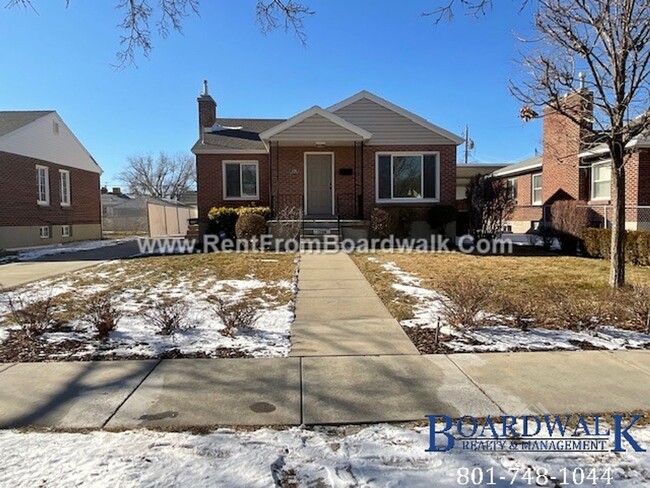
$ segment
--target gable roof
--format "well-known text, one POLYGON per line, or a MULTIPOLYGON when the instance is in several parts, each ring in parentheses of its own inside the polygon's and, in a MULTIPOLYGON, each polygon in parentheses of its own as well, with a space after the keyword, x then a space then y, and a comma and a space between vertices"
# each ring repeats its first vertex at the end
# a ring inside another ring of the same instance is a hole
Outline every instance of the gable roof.
POLYGON ((542 168, 542 155, 538 155, 533 157, 526 159, 514 164, 510 164, 494 172, 490 175, 497 177, 511 175, 533 171, 542 168))
MULTIPOLYGON (((332 124, 341 128, 348 132, 356 135, 360 139, 367 140, 373 137, 371 133, 318 106, 313 107, 289 119, 284 122, 261 133, 260 137, 263 141, 267 141, 285 131, 296 126, 312 117, 322 117, 332 124)), ((317 138, 322 136, 316 135, 317 138)))
POLYGON ((199 140, 192 148, 193 153, 226 152, 230 151, 239 152, 245 151, 252 152, 268 152, 258 134, 285 121, 285 119, 253 119, 231 118, 217 118, 215 125, 212 129, 207 129, 203 136, 203 141, 199 140))
POLYGON ((364 90, 348 98, 329 107, 327 110, 331 112, 336 112, 352 104, 364 99, 371 101, 391 111, 396 113, 425 128, 445 138, 458 145, 464 142, 463 138, 444 129, 415 114, 376 95, 366 90, 364 90))
POLYGON ((47 111, 0 111, 0 136, 7 134, 33 122, 38 119, 53 112, 54 111, 49 110, 47 111))

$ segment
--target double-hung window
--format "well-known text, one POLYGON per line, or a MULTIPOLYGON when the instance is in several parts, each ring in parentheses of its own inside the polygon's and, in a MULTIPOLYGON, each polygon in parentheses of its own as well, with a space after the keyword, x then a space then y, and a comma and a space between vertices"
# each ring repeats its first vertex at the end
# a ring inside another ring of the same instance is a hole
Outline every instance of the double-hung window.
POLYGON ((517 199, 517 178, 511 178, 507 180, 507 188, 508 196, 511 200, 516 201, 517 199))
POLYGON ((532 189, 531 193, 532 197, 532 205, 542 205, 542 175, 543 174, 540 173, 532 175, 532 189))
POLYGON ((259 186, 258 161, 223 161, 224 199, 254 200, 259 199, 259 186))
POLYGON ((395 201, 400 202, 439 202, 439 153, 401 153, 377 153, 376 179, 377 183, 377 202, 383 202, 395 201))
POLYGON ((591 200, 609 200, 611 197, 611 163, 608 161, 604 162, 593 164, 591 168, 591 200))
POLYGON ((37 203, 40 205, 49 205, 50 201, 49 174, 49 169, 44 166, 38 166, 37 164, 36 169, 37 197, 37 203))
POLYGON ((60 182, 60 200, 61 206, 70 206, 71 197, 70 186, 70 172, 66 170, 59 170, 60 182))

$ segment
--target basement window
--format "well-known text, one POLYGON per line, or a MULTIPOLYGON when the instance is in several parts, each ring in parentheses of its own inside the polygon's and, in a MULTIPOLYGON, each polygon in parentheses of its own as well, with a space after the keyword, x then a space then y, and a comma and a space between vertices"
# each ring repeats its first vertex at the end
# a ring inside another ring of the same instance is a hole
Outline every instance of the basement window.
POLYGON ((50 237, 50 227, 48 226, 40 226, 39 229, 39 235, 41 239, 49 239, 50 237))
POLYGON ((65 225, 61 226, 61 236, 65 238, 65 237, 69 237, 71 236, 70 225, 65 225))

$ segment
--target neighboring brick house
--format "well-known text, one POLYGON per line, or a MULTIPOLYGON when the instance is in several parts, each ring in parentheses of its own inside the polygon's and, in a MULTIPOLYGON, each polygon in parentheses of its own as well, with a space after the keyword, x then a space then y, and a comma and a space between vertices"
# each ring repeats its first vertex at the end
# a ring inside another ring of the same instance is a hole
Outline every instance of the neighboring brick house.
MULTIPOLYGON (((611 176, 609 152, 606 146, 593 142, 594 136, 581 129, 579 125, 558 113, 547 110, 543 117, 543 154, 505 167, 492 173, 494 177, 508 180, 509 187, 517 202, 515 210, 508 224, 512 232, 523 233, 535 230, 541 222, 550 218, 549 207, 557 200, 576 200, 588 207, 591 223, 595 226, 607 226, 612 215, 611 198, 611 176)), ((650 139, 641 138, 628 148, 628 161, 626 165, 626 229, 631 230, 650 230, 650 139)), ((565 99, 565 103, 576 103, 590 98, 584 94, 569 94, 565 99)), ((591 107, 585 105, 585 117, 592 119, 591 107)))
POLYGON ((217 118, 215 101, 208 93, 206 83, 199 99, 199 139, 192 149, 197 161, 197 185, 199 218, 205 220, 209 209, 216 206, 269 205, 276 214, 286 207, 301 208, 308 219, 340 219, 367 221, 374 207, 408 207, 415 209, 420 231, 424 228, 427 210, 434 205, 456 205, 456 146, 462 142, 461 138, 365 90, 326 109, 315 106, 289 119, 261 119, 217 118))
POLYGON ((102 170, 55 111, 0 111, 0 249, 11 249, 82 240, 101 238, 100 177, 102 170))

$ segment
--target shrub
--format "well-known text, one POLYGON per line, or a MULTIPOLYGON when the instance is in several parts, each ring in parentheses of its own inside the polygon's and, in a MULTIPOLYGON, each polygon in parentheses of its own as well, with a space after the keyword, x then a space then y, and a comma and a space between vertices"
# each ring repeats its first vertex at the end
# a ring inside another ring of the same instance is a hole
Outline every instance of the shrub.
POLYGON ((232 239, 236 237, 236 225, 240 216, 254 214, 262 216, 266 222, 271 216, 271 209, 268 207, 213 207, 208 213, 208 219, 210 223, 210 232, 219 235, 223 234, 224 237, 232 239))
POLYGON ((576 200, 558 200, 551 205, 551 218, 553 233, 560 243, 561 247, 563 253, 573 255, 577 254, 578 247, 580 243, 582 234, 588 223, 588 210, 585 206, 580 206, 576 200))
POLYGON ((650 335, 650 287, 641 285, 634 285, 619 292, 616 302, 622 306, 630 323, 636 327, 644 330, 650 335))
POLYGON ((476 175, 471 178, 466 190, 466 196, 469 207, 469 226, 471 235, 476 239, 481 238, 493 239, 502 234, 504 224, 512 214, 516 204, 507 186, 506 180, 500 179, 493 179, 485 175, 476 175))
POLYGON ((143 315, 159 330, 158 333, 162 335, 171 335, 180 330, 186 328, 187 323, 186 318, 188 307, 186 303, 181 298, 167 298, 155 302, 150 310, 143 315))
POLYGON ((258 315, 258 311, 256 307, 250 303, 240 300, 229 301, 221 297, 214 296, 210 298, 214 311, 225 326, 221 333, 225 336, 232 337, 237 330, 251 330, 258 315))
POLYGON ((101 340, 107 339, 111 331, 115 329, 118 322, 122 316, 115 303, 114 297, 106 293, 100 293, 88 299, 84 308, 84 313, 87 319, 94 327, 97 330, 98 336, 101 340))
POLYGON ((589 299, 583 297, 577 296, 570 290, 549 289, 546 301, 550 306, 550 314, 553 319, 557 321, 556 325, 574 331, 578 331, 593 330, 599 326, 608 302, 607 297, 593 297, 589 299))
POLYGON ((416 215, 414 210, 410 208, 400 208, 392 211, 397 213, 395 218, 397 222, 396 233, 397 237, 409 237, 411 233, 411 228, 414 221, 416 215))
POLYGON ((266 221, 263 216, 255 213, 245 213, 240 216, 236 224, 236 238, 246 240, 259 239, 266 231, 266 221))
MULTIPOLYGON (((650 266, 650 231, 627 231, 625 237, 625 258, 628 263, 641 266, 650 266)), ((587 228, 582 233, 583 246, 586 256, 594 258, 609 259, 610 255, 611 237, 611 229, 587 228)))
POLYGON ((539 311, 539 301, 529 296, 506 292, 497 297, 498 302, 496 311, 512 321, 514 326, 525 332, 536 323, 539 311))
POLYGON ((446 296, 439 300, 442 310, 442 315, 448 325, 458 328, 472 328, 481 325, 483 321, 479 314, 488 310, 493 299, 494 291, 492 286, 478 280, 474 277, 458 276, 441 282, 437 285, 437 289, 446 296))
POLYGON ((286 239, 298 239, 299 236, 302 229, 303 211, 300 207, 290 206, 286 206, 279 211, 277 215, 278 224, 281 230, 281 236, 286 239))
POLYGON ((444 233, 446 226, 456 220, 456 208, 448 205, 437 205, 429 208, 427 218, 428 223, 434 232, 444 233))
POLYGON ((397 224, 394 213, 390 212, 388 209, 376 207, 371 211, 371 229, 375 235, 382 238, 386 238, 396 233, 397 224))
POLYGON ((54 301, 49 293, 47 298, 30 301, 22 294, 10 294, 7 299, 11 316, 13 320, 30 339, 40 336, 56 323, 53 314, 54 301))

